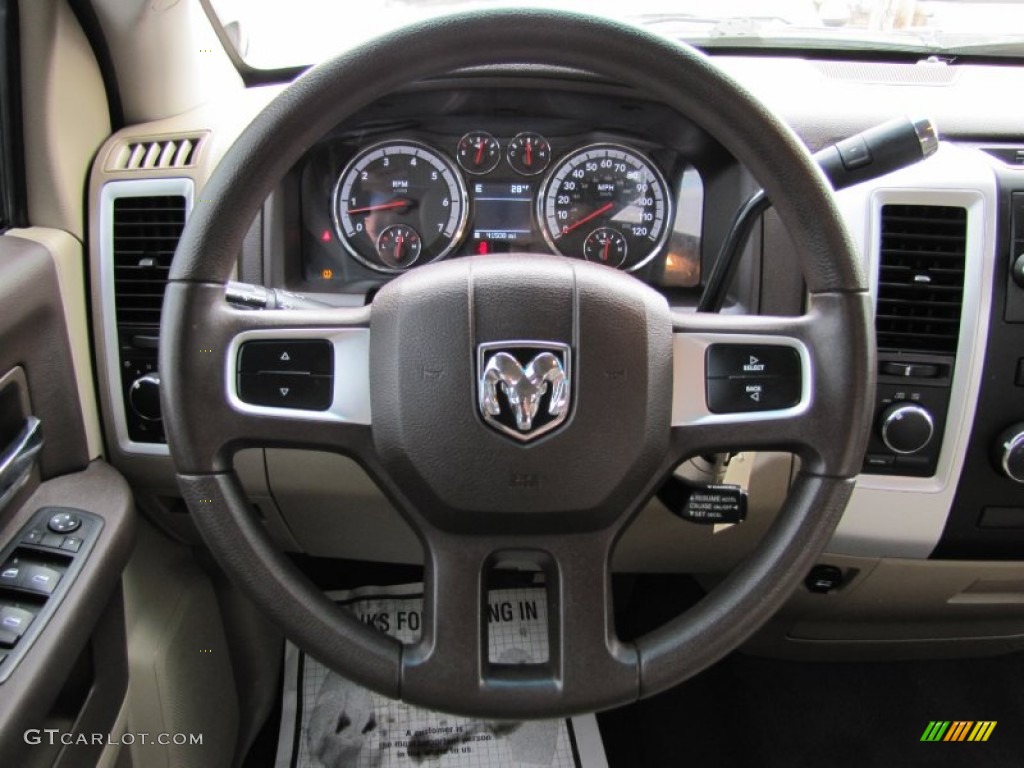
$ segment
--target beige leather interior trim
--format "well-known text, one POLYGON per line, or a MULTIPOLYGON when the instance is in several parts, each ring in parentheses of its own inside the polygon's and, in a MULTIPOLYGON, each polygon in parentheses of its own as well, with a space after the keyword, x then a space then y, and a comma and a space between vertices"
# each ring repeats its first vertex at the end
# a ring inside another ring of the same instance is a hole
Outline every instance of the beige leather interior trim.
POLYGON ((241 90, 243 83, 216 36, 200 3, 195 0, 94 0, 92 4, 103 28, 116 72, 126 121, 134 123, 180 114, 207 102, 219 100, 232 89, 241 90))
POLYGON ((238 703, 231 661, 218 603, 210 580, 187 547, 172 541, 141 519, 136 549, 123 577, 129 668, 129 732, 134 733, 202 734, 202 744, 158 744, 155 738, 143 745, 139 739, 131 746, 132 764, 149 768, 169 768, 173 766, 231 766, 238 725, 238 703))
POLYGON ((814 594, 800 587, 779 614, 750 641, 746 649, 756 653, 786 658, 829 659, 917 658, 998 653, 1024 647, 1024 566, 1015 562, 946 561, 886 558, 880 559, 824 554, 820 562, 841 568, 846 579, 842 587, 826 594, 814 594))
POLYGON ((103 82, 91 48, 66 2, 59 0, 35 0, 19 4, 20 16, 22 80, 23 98, 24 142, 29 221, 34 225, 63 230, 84 241, 84 222, 82 180, 88 178, 89 168, 96 151, 110 133, 108 106, 103 82))
POLYGON ((67 232, 39 227, 30 228, 9 230, 7 234, 39 243, 49 251, 56 267, 73 361, 82 417, 85 428, 90 462, 102 455, 102 439, 93 373, 86 301, 86 290, 82 244, 67 232))

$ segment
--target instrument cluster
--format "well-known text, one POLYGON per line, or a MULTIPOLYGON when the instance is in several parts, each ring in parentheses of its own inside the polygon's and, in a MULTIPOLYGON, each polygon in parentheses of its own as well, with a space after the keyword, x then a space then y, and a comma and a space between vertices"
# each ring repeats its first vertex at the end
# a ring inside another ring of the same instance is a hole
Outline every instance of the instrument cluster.
POLYGON ((508 253, 549 253, 596 262, 649 276, 652 267, 659 281, 684 288, 700 284, 699 247, 704 185, 695 167, 674 155, 642 142, 590 133, 551 139, 535 129, 506 133, 475 128, 450 137, 398 132, 357 143, 348 150, 327 150, 329 192, 327 225, 316 231, 305 216, 313 247, 304 247, 305 280, 320 283, 352 276, 345 262, 353 261, 368 275, 390 276, 444 258, 508 253))

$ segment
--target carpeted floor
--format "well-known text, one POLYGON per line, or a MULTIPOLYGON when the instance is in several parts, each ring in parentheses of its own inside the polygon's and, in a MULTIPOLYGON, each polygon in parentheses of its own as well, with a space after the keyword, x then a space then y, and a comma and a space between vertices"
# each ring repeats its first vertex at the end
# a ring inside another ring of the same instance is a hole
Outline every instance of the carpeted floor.
MULTIPOLYGON (((699 676, 655 698, 598 715, 611 768, 1009 768, 1024 767, 1024 653, 984 659, 880 663, 796 663, 735 654, 699 676), (945 721, 993 721, 997 723, 987 742, 921 742, 929 721, 945 721)), ((632 637, 652 629, 699 600, 702 593, 690 578, 665 576, 616 579, 616 604, 623 607, 617 622, 621 637, 632 637)), ((279 718, 272 716, 244 765, 261 768, 272 764, 279 718)), ((374 583, 417 580, 419 573, 375 574, 374 583)), ((337 587, 338 569, 325 569, 332 583, 323 586, 337 587)))
POLYGON ((940 768, 958 766, 1005 768, 1024 765, 1024 657, 1017 655, 984 659, 890 663, 806 664, 734 655, 686 684, 652 699, 599 716, 611 768, 631 766, 701 768, 826 766, 830 768, 885 766, 940 768), (997 721, 987 743, 920 742, 921 737, 931 720, 997 721))
MULTIPOLYGON (((877 766, 888 768, 999 768, 1024 767, 1024 654, 979 659, 878 663, 800 663, 734 655, 673 690, 631 706, 598 715, 611 768, 857 768, 877 766), (930 721, 997 721, 987 743, 920 742, 930 721)), ((699 598, 699 590, 684 578, 639 578, 630 585, 618 629, 623 636, 634 636, 655 627, 699 598)))

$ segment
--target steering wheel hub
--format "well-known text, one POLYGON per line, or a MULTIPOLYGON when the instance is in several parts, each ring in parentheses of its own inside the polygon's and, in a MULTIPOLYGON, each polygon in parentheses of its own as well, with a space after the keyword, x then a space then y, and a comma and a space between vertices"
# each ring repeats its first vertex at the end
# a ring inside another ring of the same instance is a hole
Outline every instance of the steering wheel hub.
POLYGON ((669 444, 672 379, 671 314, 662 295, 617 270, 574 260, 523 255, 460 260, 421 267, 394 280, 375 296, 371 319, 371 366, 373 427, 376 454, 413 504, 439 526, 459 530, 522 530, 523 515, 531 516, 531 529, 594 530, 629 510, 661 465, 669 444), (516 403, 533 396, 531 424, 541 407, 563 409, 536 440, 527 442, 507 434, 518 429, 512 413, 516 403), (496 430, 487 418, 493 406, 510 421, 505 430, 496 430), (537 367, 547 365, 547 381, 537 367))

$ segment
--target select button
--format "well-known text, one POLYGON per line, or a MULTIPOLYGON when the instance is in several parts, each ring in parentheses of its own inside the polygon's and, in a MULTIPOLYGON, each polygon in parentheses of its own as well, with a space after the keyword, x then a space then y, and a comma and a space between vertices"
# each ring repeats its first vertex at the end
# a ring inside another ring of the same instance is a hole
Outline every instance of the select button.
POLYGON ((718 343, 710 345, 706 352, 707 378, 743 377, 800 377, 802 372, 801 360, 798 351, 792 347, 777 345, 755 345, 718 343))

